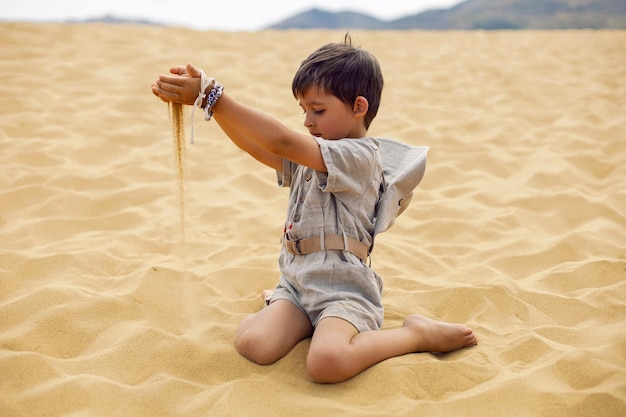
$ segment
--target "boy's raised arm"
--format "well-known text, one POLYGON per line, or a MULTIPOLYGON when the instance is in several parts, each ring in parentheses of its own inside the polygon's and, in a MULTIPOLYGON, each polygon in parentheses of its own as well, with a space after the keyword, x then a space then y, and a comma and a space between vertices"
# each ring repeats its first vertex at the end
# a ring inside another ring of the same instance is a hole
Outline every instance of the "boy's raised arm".
POLYGON ((327 171, 318 143, 312 136, 298 133, 288 128, 276 119, 258 110, 244 104, 236 100, 229 95, 224 94, 213 108, 215 118, 220 124, 225 123, 231 126, 236 126, 237 131, 260 147, 273 155, 280 157, 280 168, 282 168, 282 157, 320 171, 327 171))
MULTIPOLYGON (((262 112, 244 104, 224 93, 213 108, 213 116, 232 141, 242 149, 261 162, 277 170, 282 169, 282 158, 286 158, 292 161, 312 168, 322 172, 327 170, 317 142, 313 137, 298 133, 288 128, 276 119, 262 112)), ((190 64, 185 67, 177 66, 170 68, 171 75, 161 75, 157 81, 152 85, 152 93, 164 101, 193 105, 198 95, 201 83, 200 71, 190 64)))

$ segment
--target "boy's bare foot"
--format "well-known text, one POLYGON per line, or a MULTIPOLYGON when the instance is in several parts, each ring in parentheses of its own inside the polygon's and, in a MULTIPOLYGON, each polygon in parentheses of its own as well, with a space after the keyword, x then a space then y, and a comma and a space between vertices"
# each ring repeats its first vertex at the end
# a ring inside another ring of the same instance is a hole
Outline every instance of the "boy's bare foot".
POLYGON ((463 348, 473 346, 478 343, 476 336, 471 328, 460 324, 454 324, 433 320, 423 316, 415 314, 406 318, 404 322, 403 327, 415 330, 418 342, 416 352, 438 352, 440 353, 449 352, 463 348))

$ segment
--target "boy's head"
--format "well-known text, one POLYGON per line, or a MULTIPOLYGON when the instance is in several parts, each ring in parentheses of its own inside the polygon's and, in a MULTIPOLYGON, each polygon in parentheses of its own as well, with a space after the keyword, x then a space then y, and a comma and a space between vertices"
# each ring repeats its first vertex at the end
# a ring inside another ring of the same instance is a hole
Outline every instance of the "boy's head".
POLYGON ((302 62, 294 77, 292 84, 292 91, 296 98, 304 96, 307 90, 313 87, 318 88, 329 94, 336 96, 349 107, 353 106, 358 96, 362 96, 367 99, 369 107, 364 119, 366 131, 377 113, 380 103, 383 86, 383 76, 377 60, 365 50, 352 46, 350 38, 347 34, 344 43, 333 43, 323 46, 314 52, 302 62))

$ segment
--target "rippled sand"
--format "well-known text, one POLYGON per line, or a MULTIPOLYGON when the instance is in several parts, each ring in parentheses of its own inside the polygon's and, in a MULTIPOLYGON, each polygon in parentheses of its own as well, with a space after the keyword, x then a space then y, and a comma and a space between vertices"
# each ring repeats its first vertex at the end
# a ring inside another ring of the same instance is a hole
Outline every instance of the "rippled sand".
POLYGON ((301 128, 302 116, 289 88, 299 61, 323 43, 342 40, 344 32, 213 33, 168 28, 94 25, 37 25, 0 23, 0 354, 0 407, 3 416, 405 416, 625 416, 626 410, 626 32, 595 31, 513 32, 352 32, 352 39, 378 56, 387 81, 381 110, 369 133, 431 148, 427 173, 410 207, 378 241, 372 264, 384 279, 385 327, 399 327, 405 315, 415 313, 472 326, 480 337, 479 346, 445 355, 415 354, 388 360, 342 384, 329 386, 312 383, 304 370, 307 340, 273 366, 260 367, 240 357, 231 345, 238 322, 262 307, 259 291, 273 286, 278 278, 276 260, 288 192, 276 186, 274 173, 241 154, 216 127, 196 114, 196 145, 186 145, 183 241, 175 156, 167 106, 150 95, 149 84, 172 65, 192 61, 225 84, 229 93, 276 116, 294 128, 301 128))

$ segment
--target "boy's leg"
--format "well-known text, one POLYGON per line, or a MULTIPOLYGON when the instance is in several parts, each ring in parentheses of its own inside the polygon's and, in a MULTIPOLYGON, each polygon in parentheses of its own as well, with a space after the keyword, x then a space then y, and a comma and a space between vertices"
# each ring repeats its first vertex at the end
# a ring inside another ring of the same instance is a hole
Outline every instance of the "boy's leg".
POLYGON ((447 352, 478 344, 476 337, 471 328, 458 324, 453 324, 432 320, 419 315, 412 315, 406 319, 402 328, 385 330, 368 331, 361 333, 350 323, 340 318, 328 317, 320 320, 313 336, 307 360, 307 368, 312 377, 319 382, 332 383, 346 380, 377 363, 389 358, 415 352, 447 352))
POLYGON ((260 364, 272 364, 284 356, 300 341, 311 336, 313 329, 309 319, 298 307, 286 300, 278 300, 254 314, 248 317, 240 324, 235 337, 235 346, 239 353, 253 362, 260 364))

